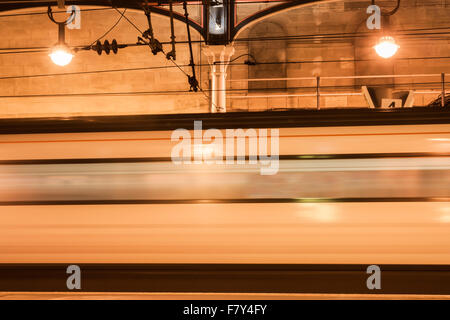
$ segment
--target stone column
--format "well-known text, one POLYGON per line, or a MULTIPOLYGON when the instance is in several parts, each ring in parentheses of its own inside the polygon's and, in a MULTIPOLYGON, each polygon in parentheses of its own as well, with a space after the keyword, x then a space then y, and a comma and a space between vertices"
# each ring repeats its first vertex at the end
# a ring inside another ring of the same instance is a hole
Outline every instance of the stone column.
POLYGON ((210 67, 210 109, 212 113, 219 112, 226 112, 226 86, 227 68, 230 60, 236 49, 231 45, 224 46, 222 45, 212 45, 210 46, 204 46, 202 52, 207 56, 210 67))

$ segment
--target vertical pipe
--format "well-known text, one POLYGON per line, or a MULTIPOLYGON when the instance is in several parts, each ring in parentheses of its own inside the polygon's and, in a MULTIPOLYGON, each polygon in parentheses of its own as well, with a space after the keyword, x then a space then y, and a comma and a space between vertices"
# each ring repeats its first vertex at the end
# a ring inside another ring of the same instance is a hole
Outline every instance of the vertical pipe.
POLYGON ((58 44, 64 44, 65 42, 65 22, 61 22, 63 23, 58 23, 58 44))
POLYGON ((217 82, 216 67, 216 63, 213 62, 211 65, 210 74, 210 86, 211 90, 210 99, 210 107, 211 113, 213 113, 217 112, 216 108, 217 104, 217 82))
POLYGON ((441 106, 444 107, 445 107, 445 93, 446 95, 445 88, 445 73, 442 73, 441 76, 442 81, 442 85, 441 102, 441 106))
POLYGON ((317 105, 317 110, 320 110, 320 76, 317 76, 316 81, 316 89, 317 105))
POLYGON ((218 91, 217 106, 219 110, 216 111, 220 112, 226 112, 226 71, 223 70, 223 68, 227 68, 225 66, 221 66, 221 70, 218 74, 218 91))

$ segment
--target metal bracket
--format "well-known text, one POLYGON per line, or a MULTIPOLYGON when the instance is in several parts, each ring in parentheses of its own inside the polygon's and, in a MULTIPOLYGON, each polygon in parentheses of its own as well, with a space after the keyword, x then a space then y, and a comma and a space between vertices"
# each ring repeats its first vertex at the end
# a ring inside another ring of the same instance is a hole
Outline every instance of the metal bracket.
POLYGON ((176 37, 175 36, 174 27, 174 23, 173 4, 173 0, 169 0, 170 19, 171 31, 171 51, 166 54, 166 58, 169 60, 171 59, 176 60, 176 56, 175 41, 176 37))
POLYGON ((148 45, 149 45, 150 48, 153 54, 156 55, 160 52, 163 52, 163 48, 161 43, 154 36, 152 24, 151 19, 151 11, 149 7, 147 1, 146 4, 143 9, 144 9, 145 15, 146 15, 149 28, 144 32, 143 31, 142 37, 148 40, 148 41, 143 40, 141 37, 138 37, 138 43, 142 42, 148 45))
POLYGON ((192 69, 192 76, 188 75, 188 81, 190 85, 190 91, 192 91, 197 92, 199 88, 199 84, 197 78, 196 79, 195 65, 193 55, 192 42, 190 30, 187 5, 186 1, 183 2, 183 8, 185 13, 185 19, 187 30, 188 39, 190 54, 190 65, 192 69))
POLYGON ((76 12, 77 11, 72 11, 70 17, 65 20, 60 22, 55 20, 53 16, 53 12, 50 5, 48 8, 47 14, 50 20, 54 23, 58 25, 58 44, 64 44, 65 42, 65 26, 70 23, 74 19, 76 12))

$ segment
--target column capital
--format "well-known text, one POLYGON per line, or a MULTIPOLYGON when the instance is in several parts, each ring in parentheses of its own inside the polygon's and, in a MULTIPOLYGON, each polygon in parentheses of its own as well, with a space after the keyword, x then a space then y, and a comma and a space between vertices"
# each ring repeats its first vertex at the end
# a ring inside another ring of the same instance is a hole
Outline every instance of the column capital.
POLYGON ((233 45, 202 45, 202 52, 207 56, 209 64, 212 64, 216 62, 222 62, 228 63, 235 52, 235 49, 233 45))

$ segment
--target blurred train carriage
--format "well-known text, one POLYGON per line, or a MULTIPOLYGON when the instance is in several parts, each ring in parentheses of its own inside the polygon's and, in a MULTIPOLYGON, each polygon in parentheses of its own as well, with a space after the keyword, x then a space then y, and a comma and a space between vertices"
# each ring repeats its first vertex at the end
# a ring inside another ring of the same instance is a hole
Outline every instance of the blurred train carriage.
POLYGON ((445 109, 415 108, 388 112, 366 110, 307 112, 274 112, 247 114, 112 117, 77 118, 66 120, 25 120, 26 126, 17 127, 15 120, 1 120, 0 177, 0 262, 6 263, 200 263, 317 264, 450 264, 450 113, 445 109), (279 128, 279 171, 272 175, 261 175, 258 164, 173 164, 170 153, 176 142, 170 140, 174 128, 192 129, 194 120, 203 120, 204 128, 279 128))

